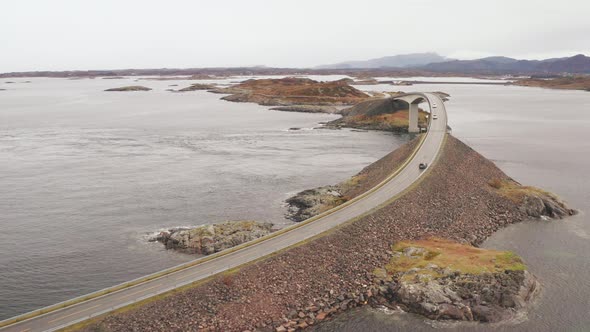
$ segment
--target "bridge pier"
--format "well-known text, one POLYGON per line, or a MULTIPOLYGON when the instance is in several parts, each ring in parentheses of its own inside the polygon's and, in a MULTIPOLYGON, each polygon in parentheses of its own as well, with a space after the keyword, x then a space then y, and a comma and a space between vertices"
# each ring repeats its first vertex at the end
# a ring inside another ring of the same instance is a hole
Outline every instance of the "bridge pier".
POLYGON ((419 132, 418 122, 419 114, 418 110, 418 106, 419 105, 412 102, 410 103, 409 104, 409 125, 408 132, 412 133, 416 133, 419 132))

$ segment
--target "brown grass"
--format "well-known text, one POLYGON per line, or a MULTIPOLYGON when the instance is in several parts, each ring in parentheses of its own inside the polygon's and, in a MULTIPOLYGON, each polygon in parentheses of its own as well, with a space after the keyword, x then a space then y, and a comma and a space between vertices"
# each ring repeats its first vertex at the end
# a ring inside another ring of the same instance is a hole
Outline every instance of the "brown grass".
POLYGON ((517 204, 521 204, 526 196, 548 196, 557 199, 553 194, 536 187, 528 186, 524 186, 514 181, 505 179, 500 179, 496 178, 489 181, 488 184, 493 188, 500 194, 505 197, 509 199, 513 202, 517 204))
MULTIPOLYGON (((423 269, 429 264, 434 264, 442 268, 447 267, 460 272, 470 274, 497 273, 509 270, 524 270, 525 266, 520 258, 512 252, 506 251, 489 250, 474 247, 470 245, 439 238, 428 238, 428 239, 404 242, 399 242, 392 247, 393 251, 402 253, 406 248, 411 247, 423 248, 427 252, 421 255, 411 256, 402 255, 398 257, 394 257, 386 267, 387 273, 394 274, 400 272, 405 272, 414 268, 423 269)), ((419 272, 423 274, 424 270, 419 272)))

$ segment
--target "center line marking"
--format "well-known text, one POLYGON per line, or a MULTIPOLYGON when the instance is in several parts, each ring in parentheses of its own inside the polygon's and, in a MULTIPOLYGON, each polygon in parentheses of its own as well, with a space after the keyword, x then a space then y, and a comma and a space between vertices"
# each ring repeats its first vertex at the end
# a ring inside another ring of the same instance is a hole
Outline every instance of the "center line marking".
POLYGON ((88 311, 92 309, 100 306, 100 304, 93 306, 70 314, 57 318, 53 320, 49 321, 49 323, 52 323, 56 321, 61 320, 68 317, 84 312, 88 311))
POLYGON ((160 284, 147 288, 140 290, 137 291, 123 296, 118 299, 124 299, 131 296, 139 293, 144 292, 148 290, 156 288, 162 285, 163 284, 160 284))

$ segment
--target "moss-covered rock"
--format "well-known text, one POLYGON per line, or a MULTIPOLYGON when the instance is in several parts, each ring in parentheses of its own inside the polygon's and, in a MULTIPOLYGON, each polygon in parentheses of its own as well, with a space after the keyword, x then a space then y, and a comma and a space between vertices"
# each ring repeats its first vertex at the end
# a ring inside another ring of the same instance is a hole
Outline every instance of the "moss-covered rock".
POLYGON ((198 226, 194 228, 176 228, 160 233, 155 239, 165 245, 167 249, 174 249, 186 252, 206 255, 230 248, 266 235, 270 233, 273 225, 270 223, 262 223, 254 221, 230 221, 222 223, 198 226))
POLYGON ((577 211, 568 207, 561 199, 554 194, 538 188, 530 186, 524 186, 510 179, 494 179, 487 183, 501 195, 509 199, 516 204, 517 204, 520 210, 529 216, 537 218, 546 217, 560 219, 568 216, 575 215, 577 211))
POLYGON ((481 249, 472 246, 438 238, 432 238, 424 240, 400 242, 392 247, 392 258, 385 268, 373 271, 378 284, 382 285, 386 298, 390 303, 398 305, 408 311, 420 314, 432 319, 449 319, 471 321, 496 322, 512 318, 527 305, 538 291, 539 285, 534 276, 528 272, 521 258, 511 252, 481 249))

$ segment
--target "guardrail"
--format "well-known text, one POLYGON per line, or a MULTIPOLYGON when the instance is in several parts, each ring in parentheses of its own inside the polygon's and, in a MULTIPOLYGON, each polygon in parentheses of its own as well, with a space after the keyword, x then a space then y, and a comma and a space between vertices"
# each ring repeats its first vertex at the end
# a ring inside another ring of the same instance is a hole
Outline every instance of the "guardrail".
MULTIPOLYGON (((414 158, 422 146, 429 132, 419 138, 419 142, 410 155, 396 170, 385 179, 375 186, 362 194, 342 204, 320 214, 288 227, 282 229, 265 236, 202 258, 175 266, 161 271, 94 292, 29 312, 15 317, 0 321, 0 328, 15 324, 26 320, 40 316, 81 303, 107 295, 115 292, 134 287, 148 281, 154 280, 182 270, 219 258, 238 251, 264 242, 278 236, 297 229, 338 211, 364 198, 382 187, 400 173, 414 158)), ((123 304, 105 312, 108 312, 123 306, 129 305, 129 303, 123 304)), ((432 119, 429 118, 428 129, 430 129, 432 119)), ((178 286, 179 287, 194 282, 194 280, 178 286)), ((430 100, 423 94, 417 93, 423 95, 430 105, 430 100)), ((164 293, 159 291, 157 294, 149 294, 152 296, 164 293)), ((223 269, 214 273, 219 273, 227 269, 223 269)), ((59 328, 73 324, 71 322, 59 328)), ((177 288, 176 286, 170 290, 177 288)))

